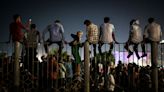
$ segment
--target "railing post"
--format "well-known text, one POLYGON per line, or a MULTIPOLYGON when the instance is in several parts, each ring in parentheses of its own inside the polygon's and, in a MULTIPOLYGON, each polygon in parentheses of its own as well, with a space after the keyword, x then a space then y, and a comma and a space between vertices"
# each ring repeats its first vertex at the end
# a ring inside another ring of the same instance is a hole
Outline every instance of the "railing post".
POLYGON ((15 56, 14 65, 14 92, 19 92, 20 80, 20 74, 19 61, 20 45, 20 43, 19 42, 15 42, 15 44, 14 51, 15 49, 14 54, 15 52, 14 56, 15 54, 14 58, 15 56))
POLYGON ((84 45, 84 65, 85 79, 84 77, 85 81, 85 87, 84 92, 90 92, 90 67, 89 69, 90 65, 89 67, 90 60, 89 49, 89 43, 87 40, 84 45))
POLYGON ((157 69, 158 61, 157 62, 158 54, 158 43, 156 42, 152 42, 151 45, 151 57, 152 71, 152 88, 153 92, 158 92, 158 67, 157 69))

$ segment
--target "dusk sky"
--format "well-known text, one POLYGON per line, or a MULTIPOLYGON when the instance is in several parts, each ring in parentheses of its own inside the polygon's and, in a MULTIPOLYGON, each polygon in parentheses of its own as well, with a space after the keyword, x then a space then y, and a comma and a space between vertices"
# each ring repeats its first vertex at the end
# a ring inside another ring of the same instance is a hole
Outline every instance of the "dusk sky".
MULTIPOLYGON (((150 17, 153 17, 160 23, 163 28, 164 24, 164 15, 163 11, 164 7, 164 4, 162 0, 50 0, 43 0, 45 1, 37 0, 19 0, 21 1, 15 0, 1 0, 0 3, 0 12, 1 10, 0 19, 0 38, 1 36, 0 42, 3 42, 8 40, 9 28, 9 24, 13 21, 12 16, 15 14, 21 14, 23 23, 27 23, 25 22, 30 18, 32 19, 32 23, 36 24, 38 29, 41 33, 47 25, 52 23, 57 19, 61 20, 65 30, 64 34, 67 41, 71 41, 72 39, 70 35, 71 33, 75 33, 81 29, 84 33, 83 38, 83 42, 86 38, 85 37, 85 27, 83 23, 85 19, 89 19, 95 24, 99 25, 103 23, 103 19, 106 15, 107 16, 111 18, 111 21, 114 25, 116 30, 115 32, 116 36, 116 40, 119 42, 123 42, 127 41, 129 33, 129 21, 132 19, 136 18, 140 20, 142 30, 147 23, 147 19, 150 17)), ((164 35, 163 38, 164 40, 164 35)))
MULTIPOLYGON (((116 39, 120 42, 124 42, 128 39, 129 25, 129 21, 134 18, 136 18, 140 19, 141 25, 143 29, 146 24, 147 24, 147 18, 152 17, 156 18, 159 23, 160 23, 162 27, 164 24, 164 15, 163 10, 164 8, 162 0, 109 0, 58 0, 50 0, 52 1, 46 0, 42 1, 38 0, 37 1, 33 0, 9 0, 1 0, 0 7, 1 14, 0 17, 0 37, 1 37, 0 41, 3 41, 8 40, 9 26, 9 25, 12 21, 12 18, 13 14, 19 14, 23 17, 22 18, 24 24, 30 17, 32 20, 32 22, 36 24, 39 31, 42 32, 47 25, 53 23, 55 19, 57 19, 61 20, 62 24, 64 25, 65 31, 65 35, 68 40, 71 40, 70 34, 73 33, 77 33, 75 32, 81 30, 85 32, 85 27, 83 23, 85 19, 89 19, 94 23, 98 25, 99 25, 103 23, 103 18, 104 16, 108 16, 111 18, 111 22, 115 25, 116 31, 116 39)), ((83 36, 84 38, 85 40, 85 36, 83 36)))

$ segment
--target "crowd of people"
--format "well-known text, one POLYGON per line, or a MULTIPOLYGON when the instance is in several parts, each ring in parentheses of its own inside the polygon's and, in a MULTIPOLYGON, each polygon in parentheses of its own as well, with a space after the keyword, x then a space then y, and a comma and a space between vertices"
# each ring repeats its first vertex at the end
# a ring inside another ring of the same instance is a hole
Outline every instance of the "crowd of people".
MULTIPOLYGON (((24 25, 21 21, 21 16, 17 14, 13 16, 14 21, 10 25, 10 34, 8 44, 12 38, 15 47, 14 51, 13 58, 20 58, 21 61, 23 61, 23 71, 26 70, 31 77, 32 80, 38 80, 39 86, 48 89, 55 88, 52 90, 60 89, 61 92, 67 88, 67 84, 71 84, 73 80, 80 84, 81 88, 78 92, 83 89, 83 79, 84 67, 79 53, 79 49, 84 46, 84 42, 80 42, 83 34, 82 30, 70 36, 74 39, 70 42, 67 42, 64 36, 64 28, 60 20, 55 20, 55 22, 47 26, 43 32, 41 38, 41 35, 37 28, 36 24, 32 23, 31 19, 24 25), (43 43, 47 56, 42 56, 42 62, 34 62, 39 60, 36 58, 37 52, 37 47, 40 42, 43 37, 43 43), (62 57, 62 49, 64 48, 64 44, 70 44, 71 48, 72 55, 74 60, 68 55, 66 59, 62 57), (54 55, 48 55, 49 51, 48 47, 53 44, 57 44, 59 48, 57 53, 54 55), (44 39, 47 33, 49 33, 48 39, 44 39), (37 73, 38 66, 39 64, 39 73, 37 73), (25 32, 21 31, 25 29, 25 32), (23 48, 25 50, 20 50, 23 48)), ((99 63, 95 64, 97 68, 93 68, 97 73, 97 76, 91 77, 91 91, 96 91, 123 92, 121 91, 130 92, 134 91, 137 92, 151 91, 152 86, 151 85, 151 66, 144 67, 140 67, 137 65, 129 63, 128 65, 122 64, 121 60, 117 67, 111 67, 111 64, 104 64, 99 63), (94 69, 102 70, 98 71, 94 69)), ((149 18, 148 23, 145 27, 144 31, 142 36, 142 29, 140 26, 139 19, 134 19, 130 21, 130 28, 128 41, 126 42, 124 47, 129 53, 127 57, 128 58, 135 52, 138 59, 147 56, 145 49, 145 43, 149 43, 153 42, 158 43, 161 41, 162 33, 160 24, 157 23, 154 18, 149 18), (138 50, 138 45, 141 44, 143 55, 139 57, 138 50), (128 46, 133 45, 133 51, 130 50, 128 46)), ((93 52, 95 57, 97 53, 97 44, 98 46, 98 50, 101 56, 102 54, 103 56, 102 47, 105 44, 109 44, 110 48, 107 54, 111 56, 114 45, 114 43, 119 44, 116 40, 115 33, 114 35, 115 28, 111 21, 109 17, 104 17, 104 23, 99 27, 89 20, 87 18, 84 22, 84 25, 86 25, 86 40, 89 44, 93 46, 93 52)), ((164 81, 163 70, 159 68, 159 90, 164 91, 163 86, 164 81)), ((91 76, 93 76, 92 73, 92 68, 91 70, 91 76)), ((76 86, 80 88, 77 84, 76 86)))

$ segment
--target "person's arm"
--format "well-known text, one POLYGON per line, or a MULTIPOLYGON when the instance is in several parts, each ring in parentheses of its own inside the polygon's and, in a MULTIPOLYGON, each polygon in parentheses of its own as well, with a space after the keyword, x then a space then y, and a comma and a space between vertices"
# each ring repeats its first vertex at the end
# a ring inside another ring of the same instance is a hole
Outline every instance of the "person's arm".
POLYGON ((112 32, 112 36, 114 41, 115 41, 116 44, 119 44, 119 42, 117 42, 115 36, 114 32, 112 32))
POLYGON ((41 38, 40 33, 41 32, 37 31, 38 41, 38 43, 41 43, 41 38))
POLYGON ((9 41, 8 39, 7 43, 10 43, 12 35, 12 34, 11 30, 12 32, 11 25, 10 23, 9 30, 9 41))
POLYGON ((148 37, 148 32, 147 34, 148 28, 148 24, 146 27, 145 25, 143 36, 143 40, 148 37))
POLYGON ((114 32, 115 32, 115 29, 114 24, 112 30, 113 30, 112 33, 112 37, 116 44, 118 44, 118 42, 116 40, 114 32))
POLYGON ((109 75, 109 79, 111 84, 114 86, 115 86, 114 78, 113 75, 109 75))
POLYGON ((102 35, 102 27, 100 25, 100 29, 99 38, 100 39, 102 35))
POLYGON ((64 29, 63 25, 60 24, 60 30, 62 37, 63 42, 65 40, 64 35, 64 29))
POLYGON ((32 23, 32 19, 29 19, 25 25, 26 32, 27 31, 29 31, 32 23))
POLYGON ((45 34, 48 32, 50 25, 48 25, 44 31, 43 29, 42 37, 44 43, 45 41, 45 34))
POLYGON ((160 40, 162 40, 162 29, 163 29, 160 25, 160 32, 161 30, 160 35, 160 40))
POLYGON ((129 36, 128 41, 132 39, 133 33, 132 29, 130 29, 129 34, 129 36))
POLYGON ((87 26, 86 27, 86 38, 87 42, 90 35, 90 33, 91 27, 87 26))

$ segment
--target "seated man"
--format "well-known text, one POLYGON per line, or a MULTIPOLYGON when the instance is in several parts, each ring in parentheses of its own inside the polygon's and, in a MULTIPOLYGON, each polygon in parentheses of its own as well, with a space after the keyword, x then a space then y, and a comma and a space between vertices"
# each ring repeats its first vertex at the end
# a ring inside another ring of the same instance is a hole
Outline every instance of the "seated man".
POLYGON ((47 27, 43 32, 43 38, 45 50, 46 53, 48 53, 48 46, 53 45, 51 44, 56 43, 59 47, 59 48, 58 52, 60 56, 63 48, 64 35, 63 37, 64 30, 63 26, 58 19, 57 21, 56 19, 55 23, 52 24, 47 26, 47 27), (48 31, 49 33, 50 37, 45 43, 45 35, 48 31))
POLYGON ((99 41, 100 39, 98 49, 99 49, 99 53, 102 54, 101 48, 103 45, 104 44, 109 44, 110 46, 109 53, 110 55, 113 49, 113 42, 116 41, 114 42, 118 43, 115 39, 114 31, 115 29, 113 24, 111 23, 110 22, 110 18, 109 17, 105 17, 104 19, 104 23, 100 26, 100 36, 98 37, 100 37, 99 41))
POLYGON ((96 54, 96 44, 98 43, 99 39, 99 31, 97 25, 93 24, 90 20, 85 20, 84 23, 85 26, 86 24, 86 34, 87 32, 86 36, 89 43, 93 45, 94 53, 94 57, 96 54))
POLYGON ((159 43, 161 39, 162 35, 161 27, 160 24, 156 23, 154 18, 149 18, 148 20, 149 24, 147 25, 146 25, 143 36, 143 41, 141 45, 142 45, 143 54, 142 57, 148 56, 147 55, 145 51, 145 43, 155 42, 159 43))
POLYGON ((140 59, 140 57, 138 53, 138 45, 142 40, 141 27, 139 25, 139 20, 135 20, 133 19, 130 23, 130 31, 129 38, 124 47, 125 47, 125 48, 129 53, 130 54, 126 57, 128 58, 134 53, 129 49, 129 45, 133 45, 133 49, 135 52, 138 59, 140 59))

